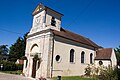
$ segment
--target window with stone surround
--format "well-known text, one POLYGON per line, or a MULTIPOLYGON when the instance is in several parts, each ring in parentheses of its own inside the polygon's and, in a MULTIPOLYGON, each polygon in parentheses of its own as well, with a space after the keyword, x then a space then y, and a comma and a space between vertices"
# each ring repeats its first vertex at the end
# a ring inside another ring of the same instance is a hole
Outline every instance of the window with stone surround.
POLYGON ((93 55, 94 54, 90 53, 90 64, 94 63, 93 62, 93 55))
POLYGON ((75 53, 74 49, 71 49, 70 52, 70 62, 73 63, 74 61, 75 54, 74 51, 75 53))
POLYGON ((81 63, 85 63, 85 52, 83 50, 81 53, 81 63))

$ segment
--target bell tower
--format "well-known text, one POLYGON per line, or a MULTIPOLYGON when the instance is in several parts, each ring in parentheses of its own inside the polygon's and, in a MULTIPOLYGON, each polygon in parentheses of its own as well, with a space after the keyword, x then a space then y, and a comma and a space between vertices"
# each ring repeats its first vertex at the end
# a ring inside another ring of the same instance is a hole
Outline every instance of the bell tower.
POLYGON ((42 5, 44 4, 39 4, 35 9, 32 14, 33 18, 32 28, 31 29, 27 37, 26 49, 25 56, 27 57, 28 63, 26 60, 23 71, 25 75, 25 76, 29 77, 40 78, 41 76, 46 77, 51 77, 52 71, 51 67, 52 61, 52 57, 51 53, 52 55, 53 43, 54 45, 53 40, 53 36, 49 29, 53 29, 59 31, 60 31, 61 23, 61 19, 63 15, 63 14, 60 13, 50 8, 47 8, 49 7, 42 5), (38 60, 37 63, 34 59, 35 55, 39 55, 38 56, 41 60, 40 64, 38 60))
POLYGON ((44 30, 49 29, 54 29, 59 31, 61 26, 61 17, 64 15, 50 8, 47 8, 49 7, 42 5, 44 4, 39 4, 33 12, 32 14, 33 16, 33 22, 32 27, 30 31, 30 35, 31 34, 44 30))

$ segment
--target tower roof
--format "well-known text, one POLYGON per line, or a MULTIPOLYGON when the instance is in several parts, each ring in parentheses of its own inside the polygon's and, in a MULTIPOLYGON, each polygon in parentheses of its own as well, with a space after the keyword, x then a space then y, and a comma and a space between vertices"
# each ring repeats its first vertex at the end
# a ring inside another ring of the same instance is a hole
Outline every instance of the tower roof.
POLYGON ((60 14, 62 16, 64 15, 60 13, 46 6, 41 3, 35 8, 35 9, 32 14, 33 16, 44 10, 50 9, 51 10, 58 14, 60 14))

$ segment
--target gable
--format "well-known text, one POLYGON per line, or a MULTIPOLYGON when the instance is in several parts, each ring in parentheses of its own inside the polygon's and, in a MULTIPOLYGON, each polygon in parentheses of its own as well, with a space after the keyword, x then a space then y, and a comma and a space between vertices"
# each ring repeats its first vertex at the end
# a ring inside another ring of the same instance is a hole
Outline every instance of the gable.
POLYGON ((32 14, 33 15, 35 15, 44 10, 45 10, 45 6, 41 4, 39 4, 35 9, 32 14))

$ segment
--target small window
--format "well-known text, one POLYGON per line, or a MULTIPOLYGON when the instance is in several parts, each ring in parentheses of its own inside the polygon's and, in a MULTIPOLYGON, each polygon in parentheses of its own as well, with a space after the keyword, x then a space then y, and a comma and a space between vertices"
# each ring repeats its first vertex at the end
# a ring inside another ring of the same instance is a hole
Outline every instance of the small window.
POLYGON ((84 56, 85 54, 84 50, 83 52, 82 50, 81 57, 81 63, 85 63, 84 57, 86 56, 84 56))
POLYGON ((71 49, 70 52, 70 62, 74 62, 74 49, 71 49))
POLYGON ((90 57, 90 64, 94 63, 93 62, 93 54, 91 52, 90 57))
POLYGON ((56 22, 54 17, 52 17, 51 21, 51 25, 54 26, 56 26, 56 22))
POLYGON ((99 65, 103 65, 103 62, 101 61, 99 61, 99 65))
POLYGON ((60 55, 57 55, 56 58, 55 58, 57 62, 60 61, 60 55))
POLYGON ((28 60, 26 60, 26 63, 25 68, 27 68, 28 60))

